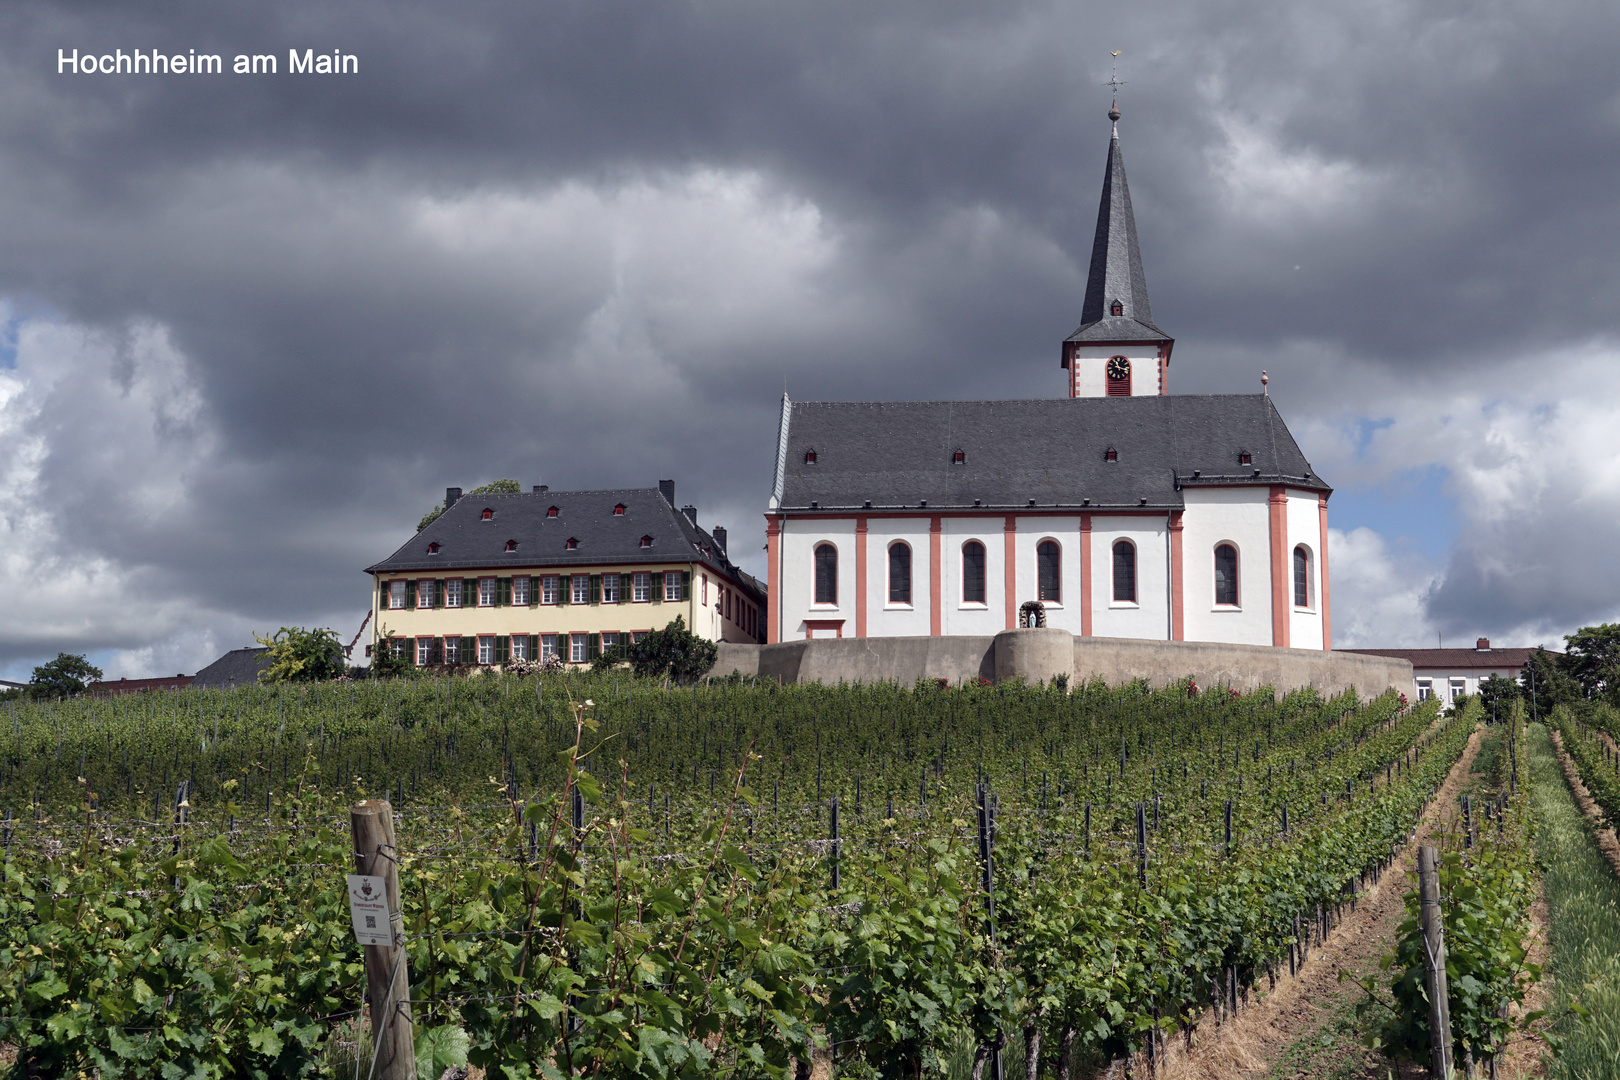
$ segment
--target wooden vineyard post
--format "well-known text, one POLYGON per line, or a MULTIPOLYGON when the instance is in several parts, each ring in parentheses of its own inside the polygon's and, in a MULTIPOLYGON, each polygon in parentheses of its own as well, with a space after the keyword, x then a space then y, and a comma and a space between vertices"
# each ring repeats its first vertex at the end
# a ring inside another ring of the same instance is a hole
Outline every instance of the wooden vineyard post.
POLYGON ((834 796, 831 800, 829 810, 830 843, 829 848, 830 876, 830 890, 835 893, 839 890, 841 884, 840 863, 840 809, 838 796, 834 796))
POLYGON ((371 1012, 374 1053, 372 1076, 377 1080, 415 1080, 414 1036, 409 999, 409 975, 403 940, 402 912, 400 898, 398 853, 391 804, 385 800, 365 800, 351 807, 351 826, 356 874, 383 877, 384 890, 394 933, 394 945, 364 945, 364 961, 371 1012))
MULTIPOLYGON (((977 813, 978 835, 981 870, 981 883, 984 894, 986 936, 993 944, 996 939, 996 916, 994 898, 994 866, 993 862, 996 801, 987 784, 978 785, 977 813)), ((1003 1036, 999 1030, 991 1049, 989 1060, 991 1080, 1004 1080, 1001 1047, 1003 1036)))
POLYGON ((1139 884, 1145 888, 1147 877, 1147 848, 1145 814, 1145 808, 1143 803, 1139 802, 1136 808, 1136 822, 1138 869, 1139 884))
POLYGON ((1431 1035, 1431 1073, 1438 1080, 1451 1080, 1451 1043, 1443 929, 1443 917, 1440 904, 1436 848, 1425 845, 1418 848, 1418 866, 1421 916, 1420 923, 1424 946, 1426 989, 1429 1002, 1429 1027, 1431 1035))

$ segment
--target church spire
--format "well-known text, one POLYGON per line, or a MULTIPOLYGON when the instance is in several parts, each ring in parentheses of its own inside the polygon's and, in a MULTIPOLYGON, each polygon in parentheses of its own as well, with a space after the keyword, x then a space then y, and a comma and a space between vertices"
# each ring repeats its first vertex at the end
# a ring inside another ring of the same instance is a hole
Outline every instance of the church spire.
MULTIPOLYGON (((1094 351, 1091 346, 1152 345, 1159 377, 1154 392, 1164 393, 1163 376, 1174 341, 1153 323, 1149 299, 1117 128, 1120 113, 1115 100, 1108 113, 1112 128, 1080 327, 1064 341, 1063 366, 1071 371, 1070 395, 1090 396, 1082 387, 1081 372, 1073 361, 1094 351)), ((1121 392, 1112 379, 1107 393, 1121 392)), ((1129 393, 1139 394, 1145 391, 1133 385, 1129 393)))

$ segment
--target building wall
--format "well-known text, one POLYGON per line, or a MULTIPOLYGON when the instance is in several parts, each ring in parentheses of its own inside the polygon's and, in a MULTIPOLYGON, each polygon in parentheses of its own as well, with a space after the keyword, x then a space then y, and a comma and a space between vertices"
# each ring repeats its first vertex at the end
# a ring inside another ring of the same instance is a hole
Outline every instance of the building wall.
POLYGON ((1092 633, 1097 636, 1129 638, 1168 639, 1170 635, 1169 619, 1168 528, 1164 517, 1094 515, 1092 519, 1092 633), (1114 602, 1113 547, 1120 539, 1134 544, 1136 552, 1137 604, 1114 602))
POLYGON ((1290 614, 1290 646, 1298 648, 1321 649, 1323 645, 1321 570, 1321 546, 1319 500, 1317 493, 1290 490, 1287 497, 1286 524, 1288 541, 1285 561, 1286 601, 1290 614), (1293 568, 1293 553, 1297 545, 1304 545, 1309 553, 1309 604, 1304 608, 1294 607, 1293 568))
MULTIPOLYGON (((753 641, 739 622, 722 618, 714 609, 720 577, 702 563, 651 563, 631 566, 501 567, 498 571, 452 570, 430 575, 419 571, 376 575, 373 591, 373 644, 389 631, 402 638, 460 636, 464 637, 645 631, 662 628, 680 615, 695 634, 712 640, 753 641), (477 607, 475 593, 459 608, 389 608, 387 597, 388 583, 397 580, 439 580, 454 578, 533 576, 532 595, 538 600, 540 576, 556 573, 578 575, 639 572, 692 573, 692 587, 687 598, 679 602, 658 600, 640 603, 543 605, 535 602, 525 606, 477 607), (705 573, 709 576, 709 604, 702 603, 702 584, 705 573)), ((761 628, 765 617, 763 606, 750 599, 760 610, 761 628)))
POLYGON ((807 621, 841 622, 842 636, 854 637, 856 628, 856 584, 855 519, 790 520, 784 524, 781 541, 782 636, 784 640, 802 639, 808 635, 807 621), (837 604, 814 605, 814 548, 822 541, 832 543, 838 551, 837 580, 837 604))
POLYGON ((1073 347, 1070 376, 1073 381, 1074 397, 1104 397, 1107 390, 1106 363, 1113 356, 1124 356, 1130 360, 1132 371, 1132 396, 1149 396, 1162 394, 1159 360, 1159 346, 1155 343, 1133 343, 1126 345, 1081 345, 1073 347))
POLYGON ((1476 668, 1414 668, 1414 689, 1413 700, 1422 699, 1425 679, 1429 682, 1432 694, 1448 704, 1454 703, 1459 694, 1453 691, 1450 684, 1452 679, 1462 679, 1464 684, 1461 694, 1472 695, 1479 693, 1479 683, 1494 674, 1511 681, 1517 681, 1520 669, 1508 666, 1494 669, 1476 668))
POLYGON ((1189 641, 1215 641, 1261 645, 1273 645, 1271 582, 1271 552, 1268 492, 1264 487, 1234 487, 1226 488, 1184 488, 1182 493, 1185 504, 1183 542, 1184 638, 1189 641), (1232 542, 1239 552, 1237 607, 1215 606, 1214 549, 1222 542, 1232 542))
MULTIPOLYGON (((893 636, 926 635, 930 634, 931 598, 930 517, 914 518, 868 518, 866 541, 866 592, 867 636, 893 636), (889 548, 899 542, 911 548, 911 603, 897 605, 889 603, 889 548)), ((845 630, 845 636, 853 636, 854 627, 851 623, 845 630)))
POLYGON ((941 630, 944 635, 992 635, 1005 628, 1004 517, 997 515, 973 517, 943 517, 941 533, 942 564, 941 585, 942 609, 941 630), (985 603, 968 604, 963 601, 963 547, 971 540, 979 541, 985 548, 985 603))

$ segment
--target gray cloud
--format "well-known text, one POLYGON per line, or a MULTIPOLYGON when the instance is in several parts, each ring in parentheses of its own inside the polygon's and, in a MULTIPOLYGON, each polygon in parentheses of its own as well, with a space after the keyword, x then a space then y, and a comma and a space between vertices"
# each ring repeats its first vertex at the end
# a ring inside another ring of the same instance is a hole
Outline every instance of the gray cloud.
MULTIPOLYGON (((1331 9, 1236 1, 1147 5, 751 4, 12 4, 0 17, 0 293, 24 328, 14 372, 0 371, 0 518, 18 553, 0 567, 8 587, 53 572, 61 590, 16 590, 21 617, 0 628, 0 668, 65 648, 127 649, 131 669, 240 642, 247 627, 356 619, 365 599, 359 568, 390 550, 444 487, 503 476, 562 485, 647 483, 668 474, 749 552, 764 498, 777 396, 832 398, 1027 396, 1058 393, 1057 344, 1076 322, 1105 147, 1107 49, 1124 48, 1123 136, 1156 316, 1179 340, 1171 387, 1182 392, 1247 389, 1263 365, 1297 425, 1320 432, 1319 468, 1370 484, 1396 465, 1341 452, 1336 431, 1359 418, 1397 415, 1420 427, 1410 379, 1443 402, 1556 351, 1615 338, 1615 175, 1620 99, 1604 79, 1620 13, 1599 3, 1354 5, 1331 9), (340 48, 361 57, 358 76, 58 76, 57 49, 253 52, 340 48)), ((1504 534, 1557 548, 1538 584, 1515 586, 1479 530, 1466 533, 1440 576, 1389 574, 1369 564, 1400 547, 1359 542, 1360 582, 1389 582, 1438 625, 1558 628, 1612 609, 1576 572, 1599 553, 1567 539, 1613 521, 1620 499, 1587 501, 1552 484, 1504 534)), ((1426 445, 1425 459, 1465 476, 1473 459, 1426 445)))

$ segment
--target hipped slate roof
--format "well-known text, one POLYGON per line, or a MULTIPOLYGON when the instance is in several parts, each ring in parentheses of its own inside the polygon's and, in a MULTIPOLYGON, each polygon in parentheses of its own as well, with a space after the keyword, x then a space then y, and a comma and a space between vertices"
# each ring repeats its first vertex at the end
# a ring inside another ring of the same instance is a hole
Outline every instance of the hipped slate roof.
POLYGON ((919 508, 994 508, 1063 507, 1180 509, 1183 486, 1282 485, 1320 491, 1332 490, 1313 471, 1268 397, 1257 395, 1192 395, 964 402, 792 403, 784 396, 778 472, 772 508, 833 510, 919 508), (952 463, 956 451, 964 452, 964 464, 952 463), (814 465, 804 460, 810 449, 817 455, 814 465), (1243 452, 1251 454, 1249 466, 1239 464, 1243 452), (1111 447, 1118 460, 1105 460, 1111 447))
POLYGON ((1116 127, 1111 137, 1082 314, 1082 325, 1067 339, 1071 342, 1172 341, 1153 322, 1128 186, 1116 127), (1122 304, 1123 316, 1113 316, 1110 309, 1116 300, 1122 304))
POLYGON ((708 532, 696 526, 655 488, 465 495, 388 558, 366 569, 368 573, 405 571, 579 566, 660 562, 702 562, 753 587, 757 584, 731 564, 708 532), (517 540, 516 551, 505 551, 507 540, 517 540), (642 536, 652 536, 651 547, 641 548, 642 536), (490 521, 481 519, 485 508, 495 511, 490 521), (430 543, 439 543, 439 554, 428 554, 430 543), (577 550, 566 549, 569 538, 578 540, 577 550), (614 514, 616 504, 625 505, 623 516, 614 514), (546 516, 553 505, 559 510, 556 517, 546 516))
POLYGON ((259 671, 269 666, 268 649, 263 647, 251 647, 230 651, 197 673, 191 683, 194 688, 211 688, 220 689, 257 683, 259 671))
POLYGON ((1523 669, 1534 649, 1529 648, 1501 648, 1483 649, 1466 648, 1368 649, 1336 649, 1341 652, 1362 654, 1406 660, 1416 669, 1523 669))

